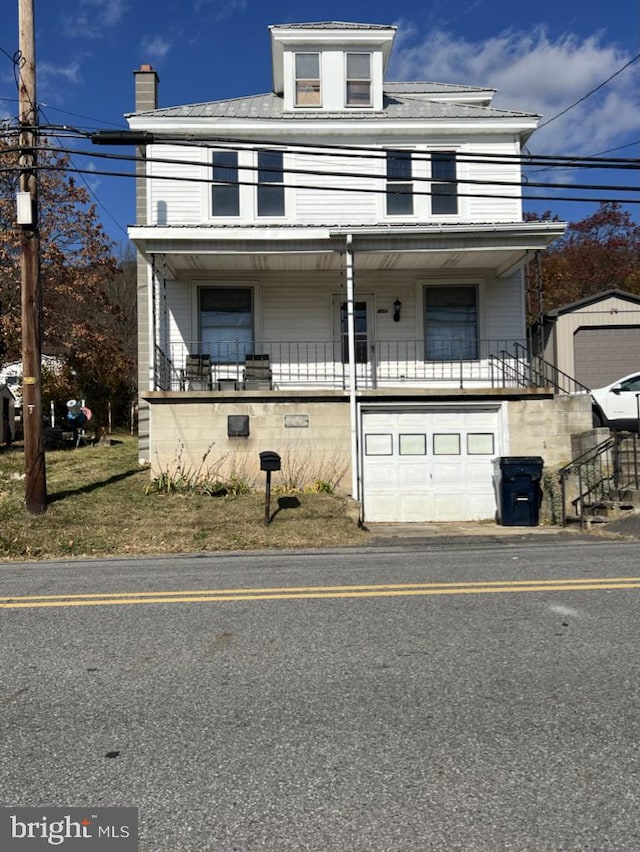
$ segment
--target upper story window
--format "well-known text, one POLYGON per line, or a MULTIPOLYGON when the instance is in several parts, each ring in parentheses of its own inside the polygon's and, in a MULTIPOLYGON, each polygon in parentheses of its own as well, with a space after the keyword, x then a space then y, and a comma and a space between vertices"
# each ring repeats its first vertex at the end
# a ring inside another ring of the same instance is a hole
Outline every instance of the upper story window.
POLYGON ((257 216, 285 216, 285 194, 283 164, 283 153, 279 151, 258 151, 258 158, 257 209, 257 216))
POLYGON ((238 153, 234 151, 215 151, 213 157, 212 215, 216 217, 236 217, 240 215, 240 196, 238 178, 238 153))
POLYGON ((320 55, 316 53, 296 53, 295 58, 295 105, 299 107, 315 107, 321 105, 320 73, 320 55))
POLYGON ((411 151, 386 151, 386 211, 387 215, 413 214, 413 188, 411 151))
POLYGON ((458 209, 456 155, 452 152, 431 153, 431 171, 432 215, 457 215, 458 209))
POLYGON ((346 53, 346 106, 363 107, 371 107, 371 55, 367 53, 346 53))

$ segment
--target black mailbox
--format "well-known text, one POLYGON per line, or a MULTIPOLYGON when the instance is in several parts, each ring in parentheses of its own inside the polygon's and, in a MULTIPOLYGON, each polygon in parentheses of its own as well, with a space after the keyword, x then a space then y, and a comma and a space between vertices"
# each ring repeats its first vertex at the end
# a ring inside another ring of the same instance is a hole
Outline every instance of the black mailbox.
POLYGON ((268 472, 281 470, 281 459, 279 455, 272 451, 264 451, 260 453, 260 467, 261 471, 266 471, 268 472))

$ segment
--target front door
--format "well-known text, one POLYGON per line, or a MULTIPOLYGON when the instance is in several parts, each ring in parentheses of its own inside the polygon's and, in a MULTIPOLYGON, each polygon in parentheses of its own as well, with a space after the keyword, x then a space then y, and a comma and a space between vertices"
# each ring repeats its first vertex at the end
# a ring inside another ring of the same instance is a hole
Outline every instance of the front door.
MULTIPOLYGON (((356 375, 359 386, 373 386, 375 382, 374 349, 371 339, 371 333, 373 310, 373 296, 361 296, 354 303, 354 326, 356 375)), ((348 365, 349 359, 347 302, 337 295, 334 299, 334 326, 337 330, 339 356, 343 365, 348 365)))

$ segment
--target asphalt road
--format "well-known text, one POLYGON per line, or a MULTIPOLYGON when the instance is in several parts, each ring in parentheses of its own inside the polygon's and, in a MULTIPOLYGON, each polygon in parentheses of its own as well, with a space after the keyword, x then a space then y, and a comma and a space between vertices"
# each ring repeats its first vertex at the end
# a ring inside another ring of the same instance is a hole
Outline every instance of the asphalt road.
POLYGON ((326 552, 201 555, 177 558, 0 566, 0 711, 0 801, 10 806, 137 806, 144 852, 221 852, 253 850, 333 852, 439 850, 640 850, 639 678, 640 568, 637 543, 549 540, 522 543, 507 539, 499 543, 452 541, 326 552))

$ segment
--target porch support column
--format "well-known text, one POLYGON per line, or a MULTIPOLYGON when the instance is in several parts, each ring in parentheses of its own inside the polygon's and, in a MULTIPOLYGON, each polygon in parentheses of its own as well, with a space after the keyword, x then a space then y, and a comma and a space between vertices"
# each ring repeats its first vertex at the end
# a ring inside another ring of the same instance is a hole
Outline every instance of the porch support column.
POLYGON ((158 278, 156 266, 156 257, 152 253, 150 267, 151 272, 150 291, 150 329, 149 342, 150 346, 149 359, 149 390, 157 390, 156 377, 156 355, 158 343, 158 278))
POLYGON ((352 495, 354 499, 360 501, 360 491, 357 412, 356 397, 356 358, 355 335, 355 297, 354 274, 354 255, 352 245, 352 234, 347 234, 346 239, 346 282, 347 296, 346 300, 347 312, 348 366, 348 381, 350 416, 350 436, 352 479, 352 495))

